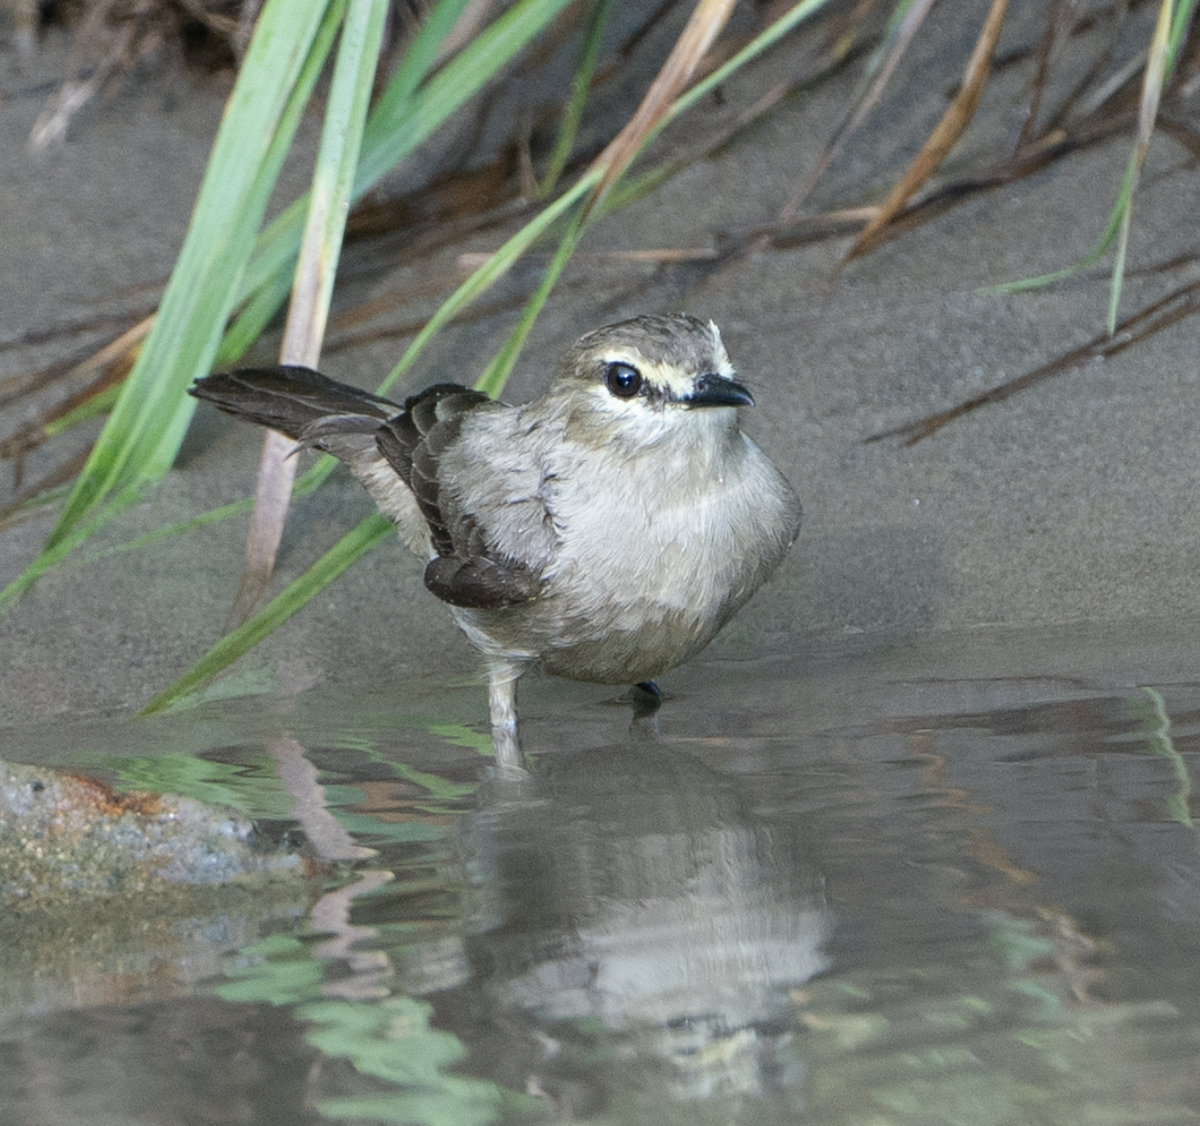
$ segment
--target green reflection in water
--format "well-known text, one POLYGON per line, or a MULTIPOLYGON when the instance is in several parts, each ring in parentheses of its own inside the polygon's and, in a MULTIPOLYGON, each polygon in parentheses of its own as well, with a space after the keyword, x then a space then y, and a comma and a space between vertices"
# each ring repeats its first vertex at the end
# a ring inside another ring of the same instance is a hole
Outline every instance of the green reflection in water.
POLYGON ((325 997, 327 961, 318 957, 311 946, 292 936, 277 935, 245 949, 227 972, 231 980, 217 988, 216 993, 226 1001, 290 1006, 294 1017, 311 1026, 304 1039, 330 1059, 346 1059, 359 1074, 377 1081, 376 1089, 350 1095, 318 1097, 314 1105, 325 1116, 421 1126, 475 1126, 495 1120, 504 1104, 535 1103, 488 1081, 451 1073, 467 1052, 456 1035, 430 1027, 431 1005, 406 996, 387 996, 375 999, 342 999, 325 997))
POLYGON ((186 751, 151 757, 114 755, 106 753, 78 754, 72 756, 72 766, 96 766, 114 775, 114 784, 118 790, 140 790, 185 796, 201 802, 229 807, 253 818, 286 819, 292 816, 295 800, 279 777, 277 763, 263 752, 248 753, 236 764, 202 759, 186 751))
POLYGON ((1171 733, 1171 721, 1162 695, 1153 688, 1143 686, 1142 690, 1148 698, 1149 706, 1139 700, 1134 702, 1133 709, 1144 722, 1148 748, 1154 753, 1163 757, 1171 764, 1177 783, 1177 789, 1168 799, 1168 809, 1172 818, 1190 829, 1194 826, 1190 811, 1190 804, 1192 787, 1190 775, 1185 761, 1175 746, 1171 733))
POLYGON ((991 970, 976 964, 969 993, 958 990, 954 965, 903 966, 813 981, 799 1011, 807 1035, 798 1043, 810 1066, 806 1106, 824 1126, 1008 1126, 1038 1122, 1063 1126, 1142 1126, 1190 1121, 1191 1071, 1180 1068, 1178 1039, 1187 1026, 1177 1007, 1165 1002, 1102 1003, 1071 995, 1061 953, 1033 924, 998 910, 980 913, 986 945, 996 958, 991 970))
POLYGON ((408 997, 398 996, 372 1003, 329 1000, 302 1005, 297 1014, 315 1026, 306 1036, 308 1042, 329 1056, 349 1059, 360 1073, 380 1079, 398 1090, 317 1100, 317 1108, 329 1117, 374 1119, 389 1122, 474 1126, 494 1120, 502 1097, 496 1083, 449 1073, 449 1069, 463 1058, 466 1050, 456 1036, 429 1027, 431 1006, 408 997))

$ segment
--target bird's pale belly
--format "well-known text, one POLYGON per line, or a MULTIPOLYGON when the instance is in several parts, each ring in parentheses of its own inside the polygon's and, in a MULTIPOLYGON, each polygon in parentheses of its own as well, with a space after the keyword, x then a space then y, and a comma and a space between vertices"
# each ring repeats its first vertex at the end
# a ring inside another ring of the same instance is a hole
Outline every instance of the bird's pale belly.
MULTIPOLYGON (((700 652, 745 600, 754 587, 745 582, 749 575, 724 573, 715 584, 713 572, 699 569, 693 581, 680 585, 668 566, 662 576, 644 572, 628 575, 628 585, 618 590, 590 577, 598 573, 589 566, 561 572, 548 582, 542 598, 504 610, 457 610, 456 617, 478 647, 499 657, 540 662, 547 673, 564 678, 597 683, 630 684, 660 676, 700 652)), ((663 551, 660 563, 672 553, 663 551)))
POLYGON ((639 625, 632 628, 575 618, 564 621, 554 613, 531 614, 532 606, 526 604, 518 621, 507 611, 456 611, 456 618, 475 644, 486 653, 508 660, 539 662, 549 674, 569 679, 598 683, 629 684, 657 677, 689 659, 705 646, 736 607, 718 617, 702 617, 690 611, 664 610, 651 620, 642 615, 639 625))
POLYGON ((611 684, 637 683, 660 676, 688 660, 707 645, 719 627, 715 621, 700 623, 691 615, 685 620, 673 615, 657 623, 647 624, 632 632, 614 631, 603 637, 562 648, 550 648, 541 654, 542 666, 552 675, 589 682, 611 684))

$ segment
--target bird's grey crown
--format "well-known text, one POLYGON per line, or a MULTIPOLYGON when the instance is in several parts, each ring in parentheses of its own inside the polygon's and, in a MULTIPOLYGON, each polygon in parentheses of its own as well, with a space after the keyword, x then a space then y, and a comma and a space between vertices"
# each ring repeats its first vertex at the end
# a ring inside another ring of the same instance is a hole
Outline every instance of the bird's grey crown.
POLYGON ((714 371, 726 360, 723 346, 714 325, 686 313, 645 315, 592 330, 579 338, 572 351, 576 355, 596 355, 609 348, 633 348, 647 360, 700 374, 714 371))

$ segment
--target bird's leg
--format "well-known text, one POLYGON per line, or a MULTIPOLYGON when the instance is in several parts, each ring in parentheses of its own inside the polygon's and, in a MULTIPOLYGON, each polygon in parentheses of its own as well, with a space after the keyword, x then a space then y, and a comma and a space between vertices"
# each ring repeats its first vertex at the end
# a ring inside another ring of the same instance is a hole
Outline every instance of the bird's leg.
POLYGON ((489 706, 492 737, 497 766, 504 772, 523 771, 517 726, 516 693, 516 681, 524 670, 524 665, 509 661, 496 661, 489 667, 489 706))

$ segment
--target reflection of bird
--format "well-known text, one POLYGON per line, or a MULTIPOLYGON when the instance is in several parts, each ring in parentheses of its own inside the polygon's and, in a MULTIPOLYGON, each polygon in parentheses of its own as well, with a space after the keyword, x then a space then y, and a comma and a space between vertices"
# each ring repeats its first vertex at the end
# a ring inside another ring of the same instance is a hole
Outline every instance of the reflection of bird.
POLYGON ((567 354, 545 396, 522 406, 505 405, 456 384, 435 384, 399 406, 301 367, 241 370, 200 379, 191 392, 228 412, 274 429, 345 460, 411 549, 430 560, 424 573, 427 589, 452 606, 455 619, 489 664, 492 731, 500 764, 517 766, 515 681, 532 662, 563 678, 611 684, 643 682, 678 665, 701 650, 779 564, 799 529, 800 505, 790 485, 738 425, 735 408, 754 403, 747 389, 738 384, 716 326, 681 314, 641 317, 584 334, 567 354))

